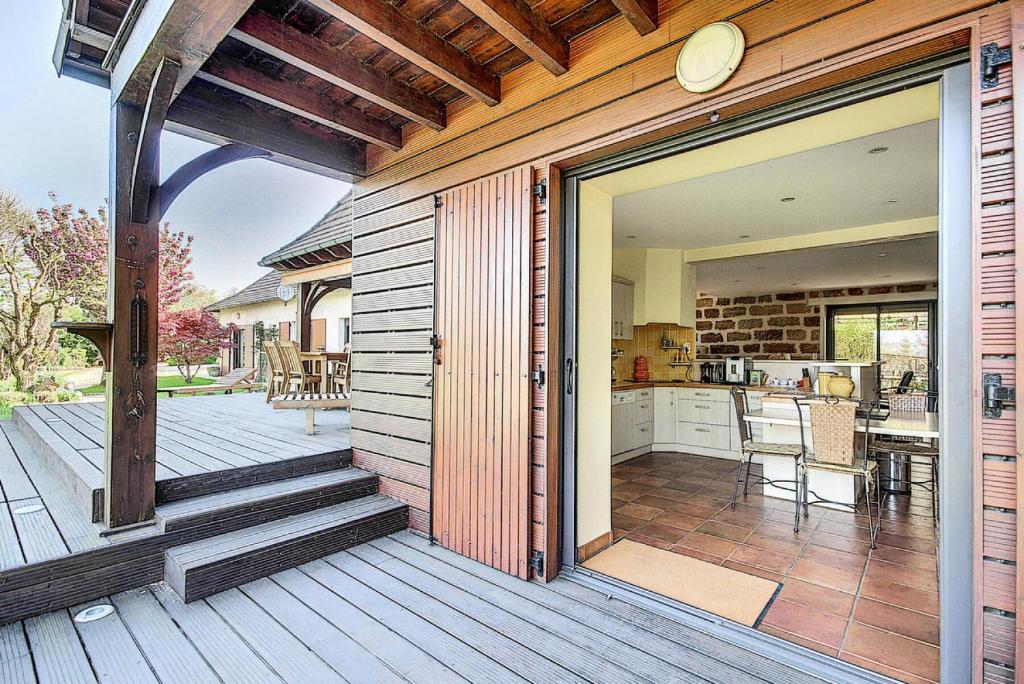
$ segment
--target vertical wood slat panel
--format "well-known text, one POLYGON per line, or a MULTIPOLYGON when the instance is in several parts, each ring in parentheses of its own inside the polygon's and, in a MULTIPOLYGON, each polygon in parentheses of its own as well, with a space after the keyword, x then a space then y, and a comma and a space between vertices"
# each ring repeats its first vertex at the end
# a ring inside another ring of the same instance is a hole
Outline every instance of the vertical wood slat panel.
POLYGON ((441 341, 440 364, 435 366, 434 418, 433 529, 438 541, 446 547, 520 577, 528 578, 530 519, 530 415, 530 323, 532 251, 531 168, 525 166, 445 192, 441 197, 436 243, 435 326, 441 341))

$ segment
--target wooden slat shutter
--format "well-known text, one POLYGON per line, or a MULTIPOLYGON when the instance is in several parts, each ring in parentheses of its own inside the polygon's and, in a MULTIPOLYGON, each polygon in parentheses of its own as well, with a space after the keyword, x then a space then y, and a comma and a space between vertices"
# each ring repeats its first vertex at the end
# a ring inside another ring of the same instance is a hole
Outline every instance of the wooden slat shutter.
POLYGON ((524 166, 453 189, 440 196, 436 233, 435 330, 440 339, 434 391, 433 534, 444 547, 525 579, 529 573, 530 487, 530 386, 532 247, 531 168, 524 166))

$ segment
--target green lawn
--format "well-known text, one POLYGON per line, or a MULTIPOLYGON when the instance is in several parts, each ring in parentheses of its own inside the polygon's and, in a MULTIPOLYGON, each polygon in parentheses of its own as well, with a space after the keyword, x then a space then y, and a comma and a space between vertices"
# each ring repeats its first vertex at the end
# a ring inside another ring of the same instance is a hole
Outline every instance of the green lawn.
MULTIPOLYGON (((197 386, 213 384, 214 380, 204 377, 199 377, 193 378, 191 385, 186 384, 183 377, 179 374, 158 376, 157 381, 157 386, 158 390, 187 386, 197 386)), ((99 395, 104 394, 105 390, 104 385, 95 385, 79 390, 86 395, 99 395)))

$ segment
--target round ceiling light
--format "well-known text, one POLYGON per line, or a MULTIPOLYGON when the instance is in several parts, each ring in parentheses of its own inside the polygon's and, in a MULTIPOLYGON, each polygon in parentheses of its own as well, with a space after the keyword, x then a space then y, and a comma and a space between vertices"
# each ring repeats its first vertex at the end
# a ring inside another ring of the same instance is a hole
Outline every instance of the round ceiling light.
POLYGON ((787 203, 793 202, 797 199, 794 197, 785 197, 780 199, 780 202, 787 203))
POLYGON ((884 153, 888 151, 890 147, 884 146, 879 146, 873 148, 869 150, 869 154, 875 155, 884 153))
POLYGON ((716 22, 703 27, 694 33, 684 45, 679 54, 676 65, 676 78, 687 92, 699 93, 708 92, 718 87, 731 77, 741 62, 745 49, 745 41, 742 32, 736 25, 729 22, 716 22))

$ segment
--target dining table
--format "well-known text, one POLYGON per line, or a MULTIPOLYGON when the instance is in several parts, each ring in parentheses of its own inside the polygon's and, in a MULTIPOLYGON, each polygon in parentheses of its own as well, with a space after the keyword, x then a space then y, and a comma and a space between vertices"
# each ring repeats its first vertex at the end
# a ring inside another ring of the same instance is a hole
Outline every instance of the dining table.
MULTIPOLYGON (((939 439, 939 416, 937 412, 914 412, 890 411, 887 418, 871 418, 869 423, 868 419, 857 417, 855 430, 861 434, 869 430, 871 434, 905 437, 926 440, 939 439)), ((772 412, 767 414, 763 409, 750 411, 744 414, 744 421, 753 424, 770 424, 782 426, 799 427, 801 423, 797 417, 782 416, 772 412)), ((808 419, 804 417, 805 424, 809 427, 808 419)))
POLYGON ((321 391, 324 392, 332 391, 329 382, 331 378, 330 366, 332 362, 343 362, 348 360, 349 352, 340 352, 318 351, 316 352, 300 352, 300 359, 304 362, 310 362, 312 367, 312 372, 315 373, 319 372, 321 379, 321 391))

